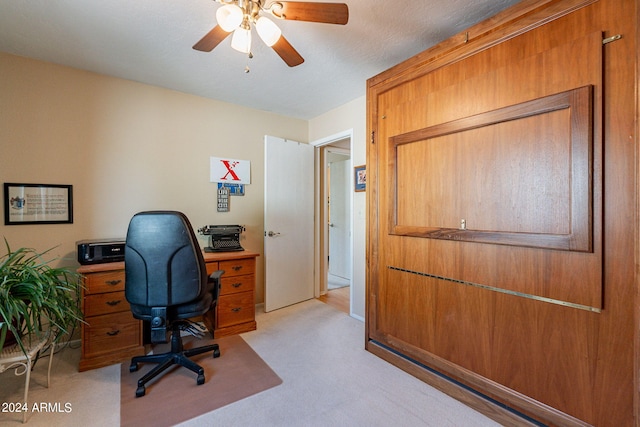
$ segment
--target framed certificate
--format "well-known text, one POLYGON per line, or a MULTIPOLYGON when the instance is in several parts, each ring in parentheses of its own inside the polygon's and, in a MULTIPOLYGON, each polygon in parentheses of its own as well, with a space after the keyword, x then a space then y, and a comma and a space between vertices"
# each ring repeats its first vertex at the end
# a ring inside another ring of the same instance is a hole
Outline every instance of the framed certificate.
POLYGON ((4 183, 4 209, 5 225, 73 223, 72 194, 72 185, 32 184, 4 183))

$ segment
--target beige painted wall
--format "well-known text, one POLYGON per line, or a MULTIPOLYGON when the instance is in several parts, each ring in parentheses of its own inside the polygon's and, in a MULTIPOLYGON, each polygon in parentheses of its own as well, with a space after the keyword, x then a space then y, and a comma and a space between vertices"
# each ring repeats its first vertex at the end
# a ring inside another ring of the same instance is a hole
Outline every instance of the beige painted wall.
MULTIPOLYGON (((340 134, 350 131, 352 132, 352 150, 351 155, 354 166, 366 164, 366 95, 352 101, 313 119, 309 123, 309 141, 313 143, 340 134)), ((366 192, 353 193, 353 252, 352 256, 353 274, 352 280, 353 281, 351 315, 364 321, 365 310, 366 224, 366 192)))
MULTIPOLYGON (((84 239, 124 237, 129 220, 135 212, 152 209, 172 209, 184 211, 195 229, 207 224, 243 224, 247 228, 242 241, 244 248, 263 255, 263 136, 267 134, 304 142, 308 141, 308 122, 129 81, 0 53, 0 182, 73 184, 74 224, 5 226, 0 219, 0 236, 6 237, 12 247, 27 246, 41 250, 58 245, 53 254, 64 259, 60 264, 76 266, 75 241, 84 239), (245 197, 232 197, 230 213, 216 213, 216 185, 209 182, 209 156, 226 157, 251 161, 252 184, 247 186, 245 197)), ((263 257, 259 257, 258 264, 256 302, 264 301, 263 257)), ((208 242, 200 235, 202 247, 208 242)))

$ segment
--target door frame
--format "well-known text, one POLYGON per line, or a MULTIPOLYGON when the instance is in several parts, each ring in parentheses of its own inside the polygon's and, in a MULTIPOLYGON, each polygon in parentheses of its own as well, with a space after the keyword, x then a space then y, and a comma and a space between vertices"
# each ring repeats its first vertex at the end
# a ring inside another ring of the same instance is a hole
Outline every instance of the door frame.
MULTIPOLYGON (((335 142, 348 139, 349 141, 350 160, 349 161, 351 170, 353 167, 353 129, 349 129, 311 142, 309 144, 315 147, 315 173, 316 177, 315 182, 315 215, 314 234, 315 238, 314 275, 314 296, 316 298, 327 293, 327 280, 328 264, 326 260, 328 255, 326 241, 325 231, 326 213, 326 203, 324 190, 327 186, 323 184, 325 177, 324 165, 321 161, 322 157, 320 152, 322 148, 335 142)), ((350 231, 349 245, 350 259, 350 303, 349 314, 352 315, 353 305, 353 213, 353 200, 354 192, 350 191, 349 201, 350 209, 349 227, 350 231)), ((350 173, 350 189, 352 186, 353 177, 350 173)))

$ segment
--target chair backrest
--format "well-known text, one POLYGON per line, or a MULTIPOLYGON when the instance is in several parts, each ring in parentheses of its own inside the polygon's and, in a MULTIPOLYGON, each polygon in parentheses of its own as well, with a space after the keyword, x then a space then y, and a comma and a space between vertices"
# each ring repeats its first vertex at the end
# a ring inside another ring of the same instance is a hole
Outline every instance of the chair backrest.
POLYGON ((168 307, 189 303, 202 297, 207 291, 206 285, 208 280, 205 261, 193 230, 187 218, 183 213, 174 211, 150 211, 136 214, 130 221, 126 239, 125 254, 125 274, 126 278, 125 295, 129 303, 150 307, 168 307))

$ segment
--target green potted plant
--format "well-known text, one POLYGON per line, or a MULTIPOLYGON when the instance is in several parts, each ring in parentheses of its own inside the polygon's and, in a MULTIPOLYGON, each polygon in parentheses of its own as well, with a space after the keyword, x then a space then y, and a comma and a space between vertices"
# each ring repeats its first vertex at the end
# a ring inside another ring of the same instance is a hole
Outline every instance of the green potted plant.
POLYGON ((12 335, 24 353, 30 342, 24 342, 27 336, 39 336, 45 331, 51 332, 55 343, 63 336, 73 330, 73 326, 83 318, 80 303, 80 292, 81 282, 78 274, 64 267, 52 267, 51 263, 54 259, 45 260, 44 256, 54 248, 39 252, 31 248, 19 248, 13 252, 5 238, 6 254, 0 257, 0 353, 4 347, 7 337, 12 335))

